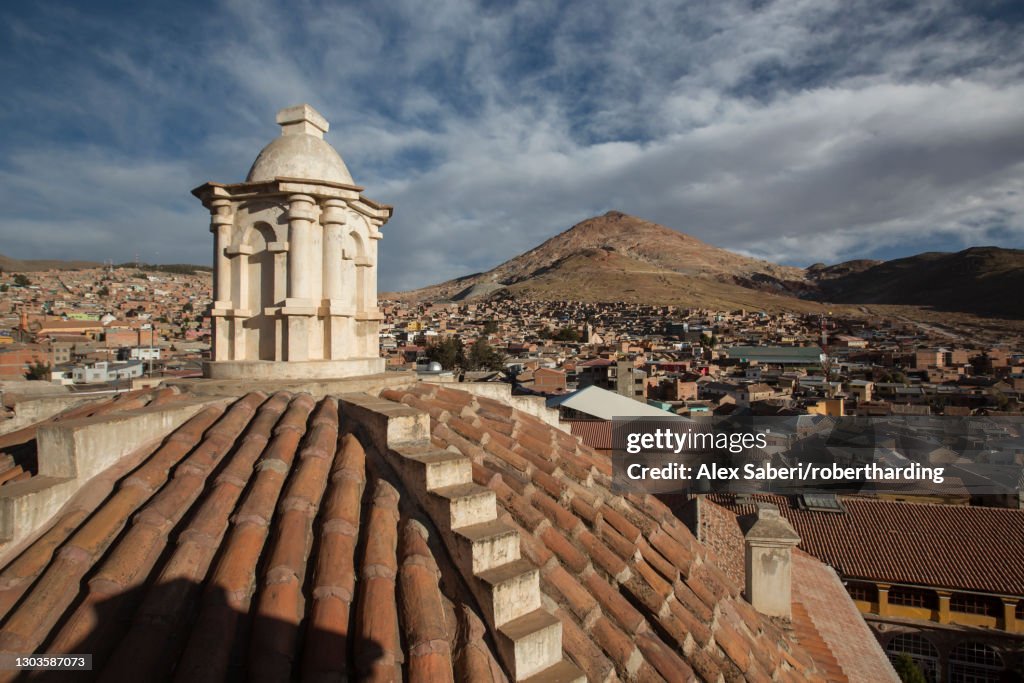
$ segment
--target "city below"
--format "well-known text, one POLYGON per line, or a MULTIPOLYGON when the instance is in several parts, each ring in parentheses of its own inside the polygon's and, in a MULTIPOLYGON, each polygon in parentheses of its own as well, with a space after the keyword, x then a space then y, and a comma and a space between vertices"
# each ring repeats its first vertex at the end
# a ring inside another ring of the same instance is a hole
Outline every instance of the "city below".
MULTIPOLYGON (((417 370, 436 379, 506 382, 518 393, 555 397, 594 385, 672 414, 723 415, 744 407, 759 415, 1020 415, 1024 385, 1024 352, 973 326, 961 332, 954 324, 914 322, 904 314, 839 315, 748 310, 720 311, 636 304, 527 300, 498 295, 488 300, 461 302, 414 302, 381 299, 380 350, 389 370, 417 370)), ((199 377, 210 350, 210 272, 186 267, 119 266, 78 270, 51 270, 0 275, 0 375, 6 393, 119 392, 157 384, 167 378, 199 377)))

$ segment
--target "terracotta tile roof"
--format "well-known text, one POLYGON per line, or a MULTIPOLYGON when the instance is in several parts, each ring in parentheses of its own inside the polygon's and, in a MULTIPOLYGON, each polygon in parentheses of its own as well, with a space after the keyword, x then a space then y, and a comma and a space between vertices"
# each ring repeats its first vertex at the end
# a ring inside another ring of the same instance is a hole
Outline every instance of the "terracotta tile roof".
POLYGON ((378 459, 372 461, 354 434, 339 435, 338 402, 282 393, 269 397, 253 392, 226 408, 206 408, 171 434, 162 444, 124 459, 84 488, 35 540, 0 571, 0 650, 7 652, 91 652, 99 679, 213 681, 242 677, 254 680, 456 680, 506 680, 476 609, 455 588, 441 589, 441 573, 425 528, 400 506, 400 491, 378 459))
MULTIPOLYGON (((849 676, 843 670, 833 653, 832 648, 825 641, 817 629, 805 606, 798 601, 794 601, 792 620, 794 631, 802 646, 812 653, 815 660, 824 671, 829 681, 837 683, 845 683, 851 680, 849 676)), ((857 680, 866 680, 881 681, 886 680, 881 678, 874 679, 853 679, 857 680)))
POLYGON ((572 435, 579 438, 583 443, 591 448, 601 450, 613 450, 611 422, 604 420, 571 420, 567 421, 572 435))
MULTIPOLYGON (((833 567, 844 577, 1009 595, 1024 595, 1024 510, 898 502, 842 496, 843 513, 800 510, 784 496, 757 494, 754 499, 774 502, 802 538, 800 548, 833 567)), ((711 500, 738 514, 753 514, 755 503, 738 503, 732 494, 713 494, 711 500)))
MULTIPOLYGON (((466 574, 465 563, 440 541, 435 511, 426 506, 436 488, 417 496, 394 470, 393 454, 380 454, 361 423, 339 420, 338 401, 291 394, 249 394, 229 406, 204 408, 157 446, 127 456, 84 487, 21 553, 0 570, 0 652, 91 652, 99 679, 217 681, 227 678, 327 680, 507 680, 500 648, 486 622, 498 618, 470 584, 483 578, 498 584, 520 576, 539 580, 541 607, 526 618, 561 626, 561 652, 593 680, 823 680, 833 662, 800 644, 795 636, 755 612, 741 597, 738 585, 665 505, 653 497, 612 495, 610 459, 581 444, 577 439, 500 401, 446 387, 418 385, 403 391, 385 390, 382 397, 428 411, 434 451, 424 451, 420 465, 444 470, 454 449, 473 480, 444 493, 464 505, 494 495, 500 520, 484 525, 499 546, 518 536, 522 558, 502 567, 517 575, 466 574)), ((373 398, 396 415, 408 409, 373 398)))
MULTIPOLYGON (((845 588, 833 570, 798 548, 793 555, 792 583, 793 597, 792 629, 800 645, 809 652, 830 681, 897 681, 886 656, 858 610, 850 600, 845 588)), ((735 514, 705 498, 700 501, 701 541, 716 554, 724 571, 741 586, 745 583, 744 537, 735 514)))
POLYGON ((430 412, 433 443, 439 448, 454 449, 473 459, 473 480, 495 492, 501 518, 519 531, 522 554, 540 568, 544 602, 562 623, 564 652, 593 680, 722 680, 823 680, 820 666, 791 636, 753 610, 740 596, 740 587, 714 564, 714 559, 665 505, 652 496, 612 495, 610 459, 581 444, 576 438, 496 400, 446 387, 421 384, 400 390, 385 390, 381 396, 430 412))
POLYGON ((800 550, 794 553, 793 577, 794 597, 794 624, 799 641, 825 669, 829 680, 870 681, 880 682, 898 680, 885 654, 855 606, 850 603, 845 589, 833 570, 800 550))

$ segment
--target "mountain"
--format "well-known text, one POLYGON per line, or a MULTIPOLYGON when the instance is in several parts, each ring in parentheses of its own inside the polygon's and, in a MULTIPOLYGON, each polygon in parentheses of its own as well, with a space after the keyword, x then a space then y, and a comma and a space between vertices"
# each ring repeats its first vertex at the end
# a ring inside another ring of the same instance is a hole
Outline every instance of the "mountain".
POLYGON ((931 252, 884 262, 853 261, 830 266, 813 266, 807 270, 808 277, 819 289, 818 298, 839 303, 876 304, 927 306, 938 310, 1001 317, 1024 318, 1024 301, 1018 295, 1024 288, 1024 251, 987 246, 974 247, 955 253, 931 252))
POLYGON ((466 276, 403 294, 403 298, 422 300, 471 300, 499 293, 537 299, 570 299, 594 301, 629 301, 688 305, 697 307, 760 308, 795 310, 818 310, 818 305, 796 298, 813 290, 803 269, 779 265, 726 251, 664 226, 629 215, 613 211, 582 222, 522 254, 486 272, 466 276))
POLYGON ((469 275, 413 291, 382 296, 416 301, 471 300, 498 295, 545 300, 621 301, 706 308, 810 312, 820 312, 825 305, 901 305, 993 317, 1024 318, 1024 301, 1015 295, 1024 287, 1024 251, 991 247, 977 247, 954 253, 926 253, 890 261, 859 259, 833 265, 815 264, 805 269, 780 265, 730 252, 664 226, 614 211, 586 220, 486 272, 469 275))
POLYGON ((0 268, 5 272, 32 272, 50 270, 78 270, 102 267, 102 263, 83 261, 69 261, 49 259, 45 260, 21 260, 0 254, 0 268))

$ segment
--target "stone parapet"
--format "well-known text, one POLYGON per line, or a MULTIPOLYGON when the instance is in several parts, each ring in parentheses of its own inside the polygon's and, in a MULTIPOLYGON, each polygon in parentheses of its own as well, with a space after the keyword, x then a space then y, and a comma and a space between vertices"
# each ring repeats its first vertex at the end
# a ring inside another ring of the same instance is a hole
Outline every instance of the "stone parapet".
POLYGON ((163 437, 206 408, 222 409, 228 400, 210 397, 180 402, 156 409, 147 408, 85 418, 73 419, 40 426, 37 434, 38 474, 23 482, 12 482, 0 488, 0 540, 7 543, 0 552, 0 560, 16 551, 19 544, 32 536, 76 493, 94 477, 140 449, 153 446, 163 437))

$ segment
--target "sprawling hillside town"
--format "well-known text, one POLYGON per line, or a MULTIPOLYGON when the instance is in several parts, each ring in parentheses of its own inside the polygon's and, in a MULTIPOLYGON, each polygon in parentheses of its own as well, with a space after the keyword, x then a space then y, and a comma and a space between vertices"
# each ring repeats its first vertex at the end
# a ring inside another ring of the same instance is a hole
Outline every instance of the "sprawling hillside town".
MULTIPOLYGON (((739 405, 762 415, 820 414, 837 415, 1020 415, 1024 379, 1024 352, 1019 348, 960 337, 949 331, 894 318, 704 310, 622 303, 540 302, 501 297, 475 302, 409 303, 382 300, 381 352, 391 370, 424 368, 446 342, 456 342, 467 351, 479 343, 493 351, 486 367, 453 356, 441 364, 444 377, 512 383, 516 393, 556 396, 594 385, 677 414, 728 414, 739 405)), ((75 391, 129 390, 160 378, 197 376, 210 348, 210 273, 120 267, 2 274, 0 282, 0 379, 17 382, 30 377, 75 391)))
POLYGON ((189 268, 166 268, 110 267, 82 270, 55 270, 21 273, 2 273, 0 286, 0 380, 21 380, 27 376, 77 390, 125 390, 145 382, 148 377, 185 376, 198 374, 200 361, 209 349, 209 332, 210 276, 208 270, 189 268))
POLYGON ((459 375, 512 383, 519 392, 553 396, 595 385, 676 414, 707 413, 726 414, 741 406, 761 415, 825 414, 830 415, 933 415, 1020 414, 1019 394, 1024 387, 1024 356, 1019 348, 984 344, 975 339, 957 338, 950 332, 890 318, 842 318, 825 315, 773 314, 757 311, 715 311, 619 303, 543 302, 500 299, 473 303, 409 304, 382 302, 387 321, 381 344, 391 368, 409 367, 448 339, 458 339, 467 350, 481 340, 504 356, 502 366, 476 371, 449 367, 459 375))

